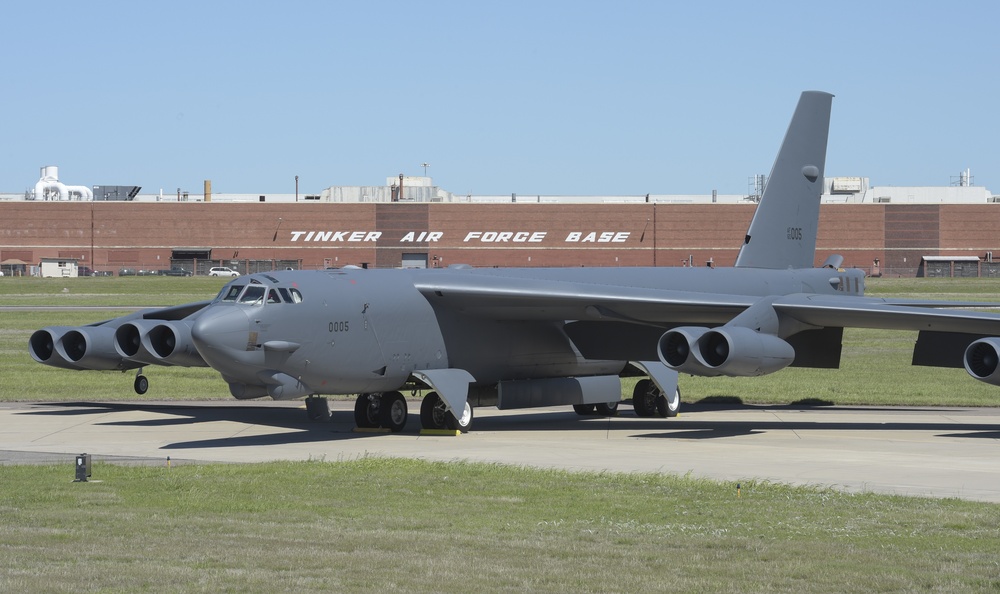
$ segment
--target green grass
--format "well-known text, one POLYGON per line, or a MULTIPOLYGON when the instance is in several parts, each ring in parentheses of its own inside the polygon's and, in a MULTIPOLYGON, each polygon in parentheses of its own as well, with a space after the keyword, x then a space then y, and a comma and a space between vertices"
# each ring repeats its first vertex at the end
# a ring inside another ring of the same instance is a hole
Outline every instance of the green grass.
POLYGON ((173 277, 145 276, 141 277, 94 277, 60 278, 8 277, 0 278, 0 306, 102 306, 135 307, 164 306, 211 299, 216 295, 222 286, 232 279, 224 277, 173 277))
POLYGON ((1000 302, 1000 279, 996 278, 867 278, 866 283, 866 295, 880 297, 894 297, 964 301, 970 300, 1000 302))
POLYGON ((441 591, 644 592, 817 592, 994 591, 1000 587, 1000 506, 965 502, 854 494, 753 482, 743 483, 740 498, 732 484, 653 474, 574 473, 493 465, 365 458, 351 461, 157 467, 130 467, 96 463, 93 478, 102 482, 71 483, 72 466, 4 467, 0 489, 0 590, 12 592, 90 591, 321 592, 441 591))

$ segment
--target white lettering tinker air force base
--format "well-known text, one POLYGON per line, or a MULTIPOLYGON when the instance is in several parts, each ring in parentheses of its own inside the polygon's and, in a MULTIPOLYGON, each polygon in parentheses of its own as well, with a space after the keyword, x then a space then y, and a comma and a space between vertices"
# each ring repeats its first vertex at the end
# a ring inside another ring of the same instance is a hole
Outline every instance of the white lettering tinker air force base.
MULTIPOLYGON (((291 242, 344 242, 351 243, 379 241, 383 233, 379 231, 290 231, 291 242)), ((548 235, 548 231, 469 231, 463 239, 463 243, 542 243, 548 235)), ((632 232, 622 231, 573 231, 568 233, 563 242, 568 243, 626 243, 632 232)), ((426 242, 438 242, 444 237, 444 233, 437 231, 409 231, 398 242, 403 243, 426 242)))

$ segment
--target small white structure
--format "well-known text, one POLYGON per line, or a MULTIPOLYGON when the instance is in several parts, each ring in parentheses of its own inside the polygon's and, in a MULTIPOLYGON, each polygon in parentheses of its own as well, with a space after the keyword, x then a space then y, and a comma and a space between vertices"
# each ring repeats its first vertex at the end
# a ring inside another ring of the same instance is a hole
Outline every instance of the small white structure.
POLYGON ((78 260, 71 258, 41 258, 40 267, 40 275, 44 278, 55 278, 78 277, 78 260))
POLYGON ((58 178, 58 166, 46 166, 41 168, 41 177, 35 185, 34 200, 93 200, 93 191, 88 186, 71 186, 61 183, 58 178))

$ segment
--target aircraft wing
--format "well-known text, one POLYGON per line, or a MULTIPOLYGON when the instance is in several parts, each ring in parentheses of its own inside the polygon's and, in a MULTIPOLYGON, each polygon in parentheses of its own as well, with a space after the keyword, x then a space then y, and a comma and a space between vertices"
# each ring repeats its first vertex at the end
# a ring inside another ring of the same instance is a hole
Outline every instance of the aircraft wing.
POLYGON ((760 299, 754 296, 663 290, 619 285, 526 278, 498 277, 482 275, 428 275, 415 281, 416 288, 435 308, 447 308, 464 314, 502 320, 562 321, 567 320, 612 320, 654 325, 673 325, 684 323, 723 324, 760 299))
MULTIPOLYGON (((695 292, 537 279, 463 275, 441 275, 418 280, 415 287, 436 307, 444 307, 467 314, 505 320, 542 320, 621 321, 653 325, 673 326, 685 324, 724 324, 762 299, 758 296, 695 292)), ((964 310, 955 308, 1000 308, 1000 303, 909 300, 839 295, 793 294, 776 298, 767 296, 776 313, 815 327, 853 327, 1000 335, 1000 314, 964 310)))
POLYGON ((824 327, 850 327, 958 333, 985 335, 1000 335, 1000 314, 977 311, 971 311, 952 308, 972 308, 999 307, 996 303, 911 301, 864 297, 834 296, 808 294, 796 294, 778 298, 772 303, 776 312, 809 325, 824 327))
POLYGON ((783 336, 794 348, 794 366, 839 368, 843 327, 869 328, 917 331, 912 364, 961 368, 967 347, 979 339, 1000 336, 1000 314, 959 308, 1000 308, 999 303, 934 301, 804 293, 776 296, 752 296, 670 290, 538 279, 463 275, 430 275, 417 282, 417 288, 434 307, 499 320, 526 320, 566 322, 565 331, 586 359, 642 360, 658 358, 658 345, 665 332, 684 326, 721 327, 735 326, 753 330, 761 321, 771 319, 778 323, 771 329, 790 328, 791 335, 783 336))

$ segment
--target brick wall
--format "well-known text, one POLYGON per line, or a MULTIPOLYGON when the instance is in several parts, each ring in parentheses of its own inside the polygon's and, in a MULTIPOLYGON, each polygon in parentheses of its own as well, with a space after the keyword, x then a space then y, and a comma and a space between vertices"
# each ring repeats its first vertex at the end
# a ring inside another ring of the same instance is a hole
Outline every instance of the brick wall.
MULTIPOLYGON (((702 267, 710 260, 717 266, 732 266, 754 211, 753 205, 577 204, 489 204, 393 203, 363 204, 22 202, 0 202, 0 259, 15 258, 35 263, 41 258, 70 254, 96 270, 167 267, 174 248, 207 248, 215 260, 247 259, 301 261, 305 269, 350 264, 386 267, 401 266, 403 254, 425 254, 429 267, 461 263, 477 266, 678 266, 688 262, 702 267)), ((845 266, 869 269, 877 258, 884 271, 913 276, 922 255, 983 255, 990 250, 1000 256, 1000 205, 829 205, 822 205, 817 246, 817 265, 831 253, 843 254, 845 266)))

